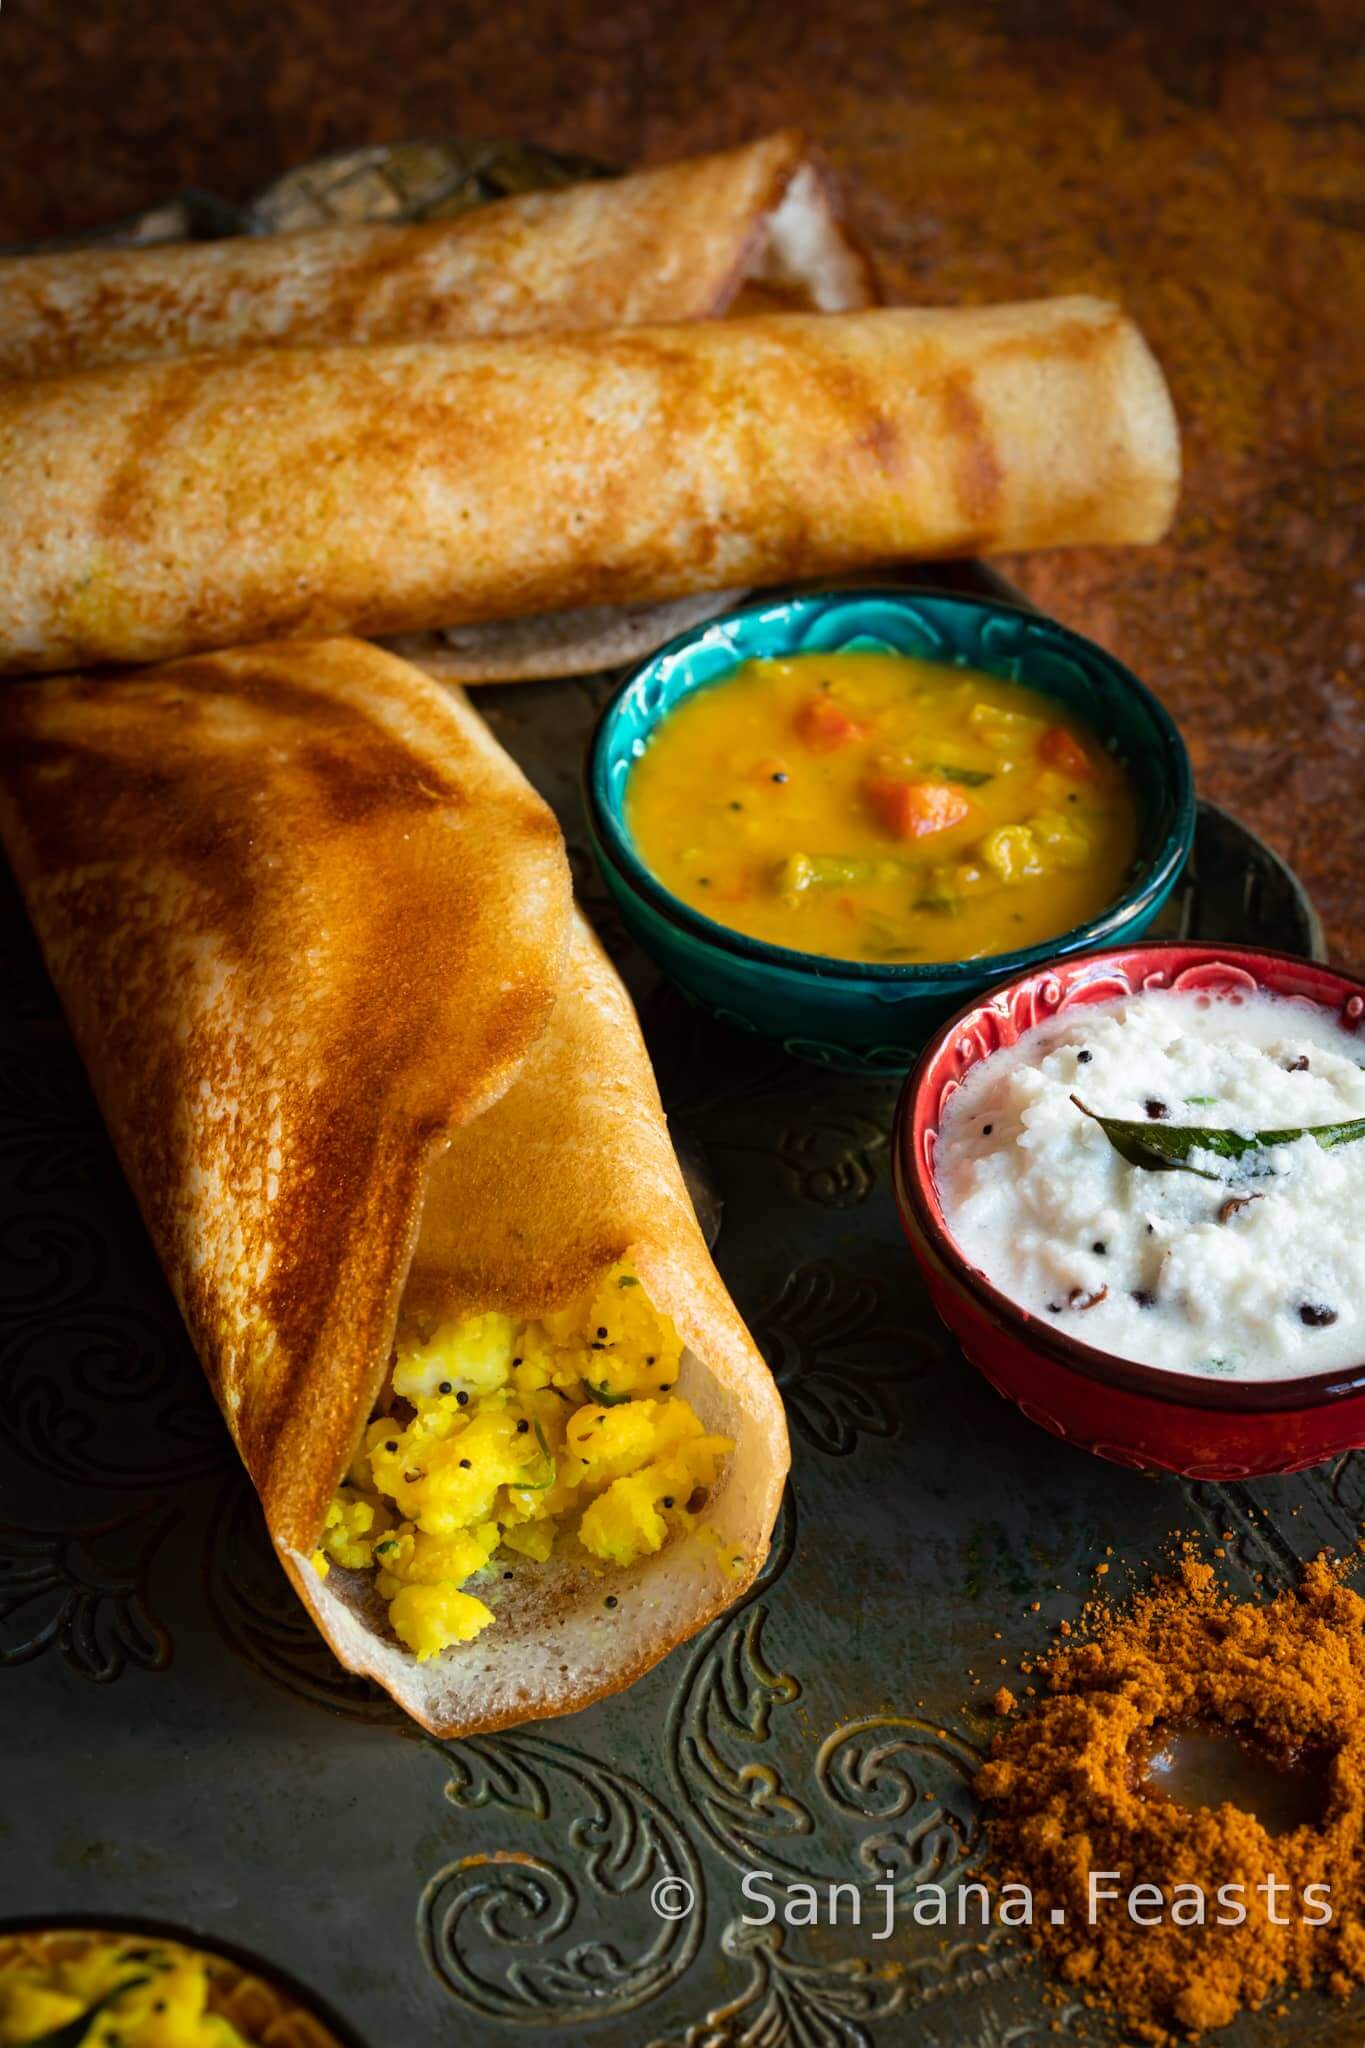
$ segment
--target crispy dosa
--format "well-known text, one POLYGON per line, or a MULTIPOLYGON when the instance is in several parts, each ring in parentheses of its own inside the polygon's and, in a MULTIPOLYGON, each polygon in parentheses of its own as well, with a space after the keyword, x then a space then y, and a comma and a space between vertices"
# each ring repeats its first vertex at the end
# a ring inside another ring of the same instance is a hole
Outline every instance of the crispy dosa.
POLYGON ((877 297, 872 268, 849 234, 827 172, 803 136, 788 129, 734 150, 553 192, 521 194, 452 218, 419 225, 347 225, 287 234, 147 248, 68 251, 0 260, 0 377, 48 376, 139 360, 285 344, 358 344, 699 319, 720 314, 744 291, 825 311, 870 305, 877 297))
POLYGON ((669 1139, 652 1071, 626 992, 581 916, 576 913, 566 972, 550 1023, 510 1089, 490 1113, 460 1128, 432 1169, 405 1305, 432 1316, 455 1317, 493 1302, 516 1315, 537 1316, 588 1289, 619 1261, 629 1262, 655 1307, 670 1316, 686 1347, 677 1389, 709 1429, 732 1438, 736 1446, 700 1532, 610 1576, 619 1605, 605 1609, 601 1571, 558 1554, 536 1574, 478 1589, 498 1621, 465 1650, 419 1666, 382 1629, 383 1606, 367 1573, 316 1575, 302 1550, 285 1553, 291 1577, 343 1662, 376 1678, 427 1726, 442 1732, 494 1727, 572 1710, 631 1682, 745 1589, 765 1555, 789 1459, 781 1400, 709 1259, 669 1139))
POLYGON ((1172 516, 1180 471, 1177 429, 1164 379, 1136 327, 1112 304, 1078 297, 980 309, 801 315, 463 343, 199 357, 0 387, 0 671, 14 672, 158 658, 261 639, 353 632, 382 635, 610 603, 654 601, 753 582, 842 571, 897 559, 1159 538, 1172 516))
POLYGON ((427 1726, 446 1735, 567 1711, 623 1685, 744 1591, 764 1557, 788 1459, 781 1405, 770 1377, 709 1261, 673 1154, 648 1060, 625 992, 572 905, 566 857, 554 818, 465 702, 378 648, 339 641, 249 648, 117 677, 66 677, 0 689, 0 831, 112 1137, 286 1567, 343 1662, 374 1675, 427 1726), (622 1597, 610 1613, 590 1564, 549 1565, 493 1580, 497 1622, 476 1641, 421 1665, 389 1636, 367 1575, 333 1571, 324 1583, 307 1560, 384 1381, 404 1290, 441 1311, 556 1309, 625 1255, 688 1346, 679 1383, 704 1422, 736 1445, 697 1529, 612 1578, 622 1597))

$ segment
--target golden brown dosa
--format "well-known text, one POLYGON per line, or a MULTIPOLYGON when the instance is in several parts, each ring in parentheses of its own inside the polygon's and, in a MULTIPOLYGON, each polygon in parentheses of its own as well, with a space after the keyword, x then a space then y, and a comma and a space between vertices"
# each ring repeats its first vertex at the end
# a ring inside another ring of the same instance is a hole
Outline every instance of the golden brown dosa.
POLYGON ((381 635, 833 572, 905 558, 1158 538, 1171 518, 1179 479, 1178 435, 1166 385, 1138 330, 1112 304, 1080 298, 980 309, 799 315, 467 343, 201 357, 0 387, 0 671, 156 658, 259 639, 349 631, 381 635))
POLYGON ((287 234, 139 249, 90 249, 0 260, 0 377, 54 375, 130 361, 282 344, 357 344, 698 319, 722 313, 745 288, 824 311, 869 305, 878 297, 870 264, 849 235, 826 169, 803 136, 788 129, 735 150, 548 193, 532 192, 425 225, 347 225, 287 234))
POLYGON ((534 1317, 589 1288, 619 1260, 629 1260, 654 1304, 671 1316, 686 1347, 677 1386, 708 1426, 736 1443, 701 1530, 610 1578, 619 1606, 605 1610, 601 1569, 556 1556, 539 1573, 477 1587, 499 1620, 464 1651, 419 1666, 392 1642, 368 1576, 332 1571, 321 1581, 300 1552, 286 1556, 294 1583, 344 1662, 377 1678, 426 1725, 442 1732, 494 1727, 579 1707, 630 1682, 750 1585, 766 1553, 789 1460, 781 1400, 706 1251, 668 1136, 651 1068, 626 992, 577 912, 565 976, 550 1023, 510 1089, 490 1112, 459 1130, 432 1170, 406 1299, 418 1310, 457 1315, 491 1303, 534 1317))
POLYGON ((467 705, 392 656, 354 641, 249 648, 117 677, 66 677, 0 689, 0 831, 112 1137, 284 1561, 342 1660, 374 1674, 425 1724, 447 1734, 566 1711, 632 1678, 744 1590, 764 1557, 788 1456, 780 1403, 768 1373, 710 1264, 674 1158, 644 1047, 621 984, 572 908, 567 863, 554 818, 467 705), (737 1440, 703 1527, 619 1577, 620 1606, 604 1610, 599 1577, 554 1564, 488 1590, 500 1620, 479 1639, 422 1667, 388 1637, 366 1580, 335 1570, 324 1586, 305 1561, 383 1381, 413 1248, 415 1288, 450 1311, 560 1307, 624 1255, 688 1344, 681 1381, 706 1422, 737 1440))

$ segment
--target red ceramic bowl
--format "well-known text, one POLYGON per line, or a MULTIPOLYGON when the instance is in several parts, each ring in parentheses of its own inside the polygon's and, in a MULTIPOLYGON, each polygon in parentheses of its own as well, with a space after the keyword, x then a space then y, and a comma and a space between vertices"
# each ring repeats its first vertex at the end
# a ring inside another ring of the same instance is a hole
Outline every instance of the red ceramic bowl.
POLYGON ((1303 959, 1256 949, 1172 941, 1147 943, 1087 955, 1008 981, 963 1009, 930 1040, 901 1092, 893 1135, 894 1186, 901 1219, 937 1310, 971 1362, 1034 1423, 1115 1463, 1215 1481, 1292 1472, 1365 1444, 1365 1364, 1325 1375, 1240 1384, 1156 1368, 1117 1357, 1072 1338, 1013 1303, 964 1257, 945 1225, 932 1165, 943 1108, 969 1068, 1059 1011, 1152 989, 1261 990, 1316 1002, 1365 1041, 1365 984, 1303 959))

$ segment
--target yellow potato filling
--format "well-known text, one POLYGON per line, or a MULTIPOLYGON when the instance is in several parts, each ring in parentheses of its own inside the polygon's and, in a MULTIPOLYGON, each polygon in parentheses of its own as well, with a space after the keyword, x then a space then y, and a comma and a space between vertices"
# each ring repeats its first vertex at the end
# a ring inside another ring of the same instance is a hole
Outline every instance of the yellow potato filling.
POLYGON ((605 1566, 622 1567, 650 1554, 694 1525, 733 1441, 705 1430, 689 1403, 675 1392, 683 1346, 669 1319, 653 1307, 634 1273, 618 1264, 585 1301, 529 1323, 494 1311, 400 1333, 387 1395, 329 1509, 314 1563, 324 1576, 332 1563, 351 1569, 373 1568, 395 1635, 422 1661, 476 1636, 496 1617, 470 1585, 549 1559, 557 1544, 571 1545, 605 1566))
POLYGON ((245 2037, 223 2016, 208 2010, 210 1987, 208 1960, 176 1945, 130 1937, 97 1942, 83 1953, 46 1963, 22 1961, 0 1969, 0 2042, 7 2046, 42 2042, 86 2016, 92 2021, 88 2039, 120 2048, 249 2048, 245 2037))

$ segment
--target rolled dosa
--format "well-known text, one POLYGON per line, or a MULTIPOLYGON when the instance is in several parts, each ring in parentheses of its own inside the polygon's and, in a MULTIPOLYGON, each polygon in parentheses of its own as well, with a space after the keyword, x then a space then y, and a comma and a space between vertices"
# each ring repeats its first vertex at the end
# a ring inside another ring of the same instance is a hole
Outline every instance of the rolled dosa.
POLYGON ((572 905, 566 858, 554 819, 466 704, 389 654, 353 641, 244 649, 114 678, 66 677, 0 690, 0 831, 108 1127, 286 1567, 343 1662, 374 1675, 427 1726, 446 1735, 567 1711, 627 1683, 744 1590, 764 1557, 788 1458, 781 1402, 710 1261, 674 1158, 648 1060, 625 992, 572 905), (309 1561, 334 1494, 382 1390, 406 1289, 436 1309, 540 1315, 562 1306, 624 1257, 687 1345, 679 1384, 705 1425, 735 1445, 697 1528, 613 1575, 611 1609, 589 1560, 531 1566, 486 1592, 498 1618, 477 1640, 419 1664, 388 1632, 368 1574, 332 1571, 324 1582, 309 1561))
POLYGON ((0 387, 0 671, 152 659, 255 640, 350 631, 377 636, 608 603, 652 601, 758 581, 840 571, 902 558, 1159 538, 1171 517, 1179 479, 1178 435, 1164 379, 1136 327, 1112 304, 1081 297, 981 309, 799 315, 454 344, 200 357, 0 387))
POLYGON ((824 311, 871 305, 878 295, 870 265, 849 234, 825 169, 803 136, 788 129, 735 150, 557 191, 525 193, 449 219, 418 225, 346 225, 285 234, 148 248, 79 250, 0 260, 0 377, 47 376, 131 361, 284 344, 357 344, 698 319, 722 313, 745 288, 824 311))

